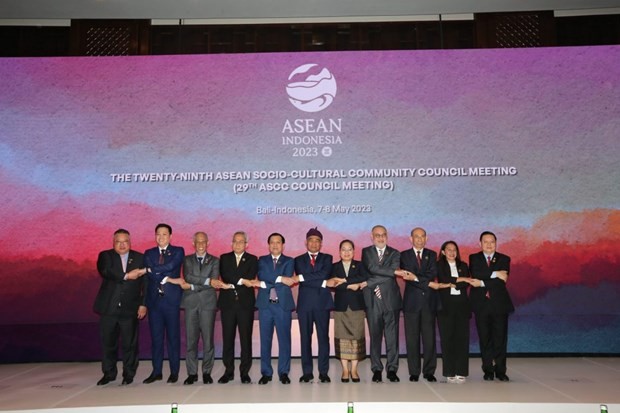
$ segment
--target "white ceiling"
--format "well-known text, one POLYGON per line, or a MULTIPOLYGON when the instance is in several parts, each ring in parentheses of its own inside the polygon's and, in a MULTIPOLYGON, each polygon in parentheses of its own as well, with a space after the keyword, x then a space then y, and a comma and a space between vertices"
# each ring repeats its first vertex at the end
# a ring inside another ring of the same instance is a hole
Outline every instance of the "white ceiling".
POLYGON ((437 0, 0 0, 0 19, 57 19, 92 18, 194 19, 217 21, 237 20, 248 22, 253 20, 261 22, 296 21, 330 21, 405 20, 412 16, 422 18, 426 15, 443 15, 484 12, 545 10, 564 11, 579 11, 585 9, 598 9, 617 8, 609 13, 617 14, 620 6, 620 0, 437 0))

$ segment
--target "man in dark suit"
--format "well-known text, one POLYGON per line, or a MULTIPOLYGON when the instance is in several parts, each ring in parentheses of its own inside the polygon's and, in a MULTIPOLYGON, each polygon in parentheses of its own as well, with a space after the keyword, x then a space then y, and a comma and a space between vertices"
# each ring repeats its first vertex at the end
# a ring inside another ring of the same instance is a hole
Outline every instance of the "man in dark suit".
POLYGON ((508 315, 515 310, 506 286, 510 267, 510 257, 496 251, 496 235, 489 231, 484 231, 480 237, 481 252, 470 255, 469 260, 472 279, 470 283, 474 288, 470 288, 470 301, 474 312, 479 339, 482 362, 482 367, 485 381, 492 381, 496 376, 499 381, 508 381, 506 362, 508 327, 508 315))
POLYGON ((437 362, 435 334, 435 328, 438 300, 434 290, 429 287, 429 283, 434 283, 437 275, 437 256, 435 252, 425 248, 427 237, 426 231, 422 228, 414 228, 411 232, 410 238, 413 248, 401 252, 400 259, 400 267, 408 273, 404 275, 405 289, 403 297, 403 306, 408 366, 410 381, 417 382, 421 371, 428 382, 436 382, 435 373, 437 362), (421 365, 420 354, 420 339, 422 339, 423 349, 423 370, 421 365))
POLYGON ((290 379, 288 375, 290 370, 291 348, 291 335, 292 311, 296 308, 291 289, 294 284, 293 276, 294 266, 294 260, 290 257, 283 255, 285 240, 280 233, 272 233, 268 238, 270 255, 260 256, 258 263, 258 278, 260 285, 256 301, 256 306, 259 311, 259 317, 261 352, 261 378, 258 384, 266 384, 272 380, 273 370, 271 363, 271 356, 274 327, 278 338, 279 353, 278 358, 278 375, 282 384, 290 384, 290 379))
POLYGON ((386 227, 377 225, 372 228, 371 236, 373 245, 362 249, 362 261, 365 272, 368 277, 367 286, 363 291, 367 310, 367 318, 370 337, 370 349, 372 377, 373 382, 382 382, 383 365, 381 361, 381 346, 383 337, 385 336, 387 359, 386 365, 388 381, 395 382, 399 381, 397 374, 399 359, 398 337, 399 333, 399 314, 402 304, 402 300, 399 287, 396 281, 396 276, 404 276, 405 272, 399 269, 400 261, 400 253, 395 249, 387 245, 388 235, 386 227))
POLYGON ((113 236, 113 249, 103 251, 98 255, 97 266, 98 272, 102 278, 102 282, 94 304, 94 311, 100 314, 100 335, 103 353, 102 362, 103 377, 98 381, 96 385, 104 385, 116 379, 117 373, 118 341, 120 335, 123 357, 123 385, 132 384, 138 365, 138 321, 143 319, 146 315, 147 310, 144 304, 145 269, 143 268, 143 254, 131 250, 130 235, 126 229, 118 229, 113 236))
POLYGON ((205 232, 196 232, 193 237, 193 245, 195 249, 195 253, 185 257, 183 265, 183 279, 176 279, 171 282, 179 282, 184 291, 181 304, 185 314, 186 338, 186 365, 188 376, 183 384, 190 385, 198 380, 198 343, 201 336, 203 345, 202 376, 204 385, 214 383, 211 374, 214 363, 214 331, 217 302, 216 288, 220 287, 221 283, 218 278, 219 266, 219 259, 206 251, 209 245, 208 236, 205 232))
POLYGON ((180 366, 180 304, 183 291, 179 285, 167 281, 171 279, 179 279, 185 253, 183 248, 170 245, 172 230, 168 224, 159 223, 155 229, 157 247, 149 249, 144 253, 144 263, 147 273, 146 305, 149 312, 149 325, 151 336, 152 359, 153 371, 142 383, 149 384, 162 379, 162 371, 164 355, 164 336, 166 337, 170 369, 170 374, 167 383, 177 383, 180 366))
POLYGON ((331 276, 333 260, 332 255, 326 254, 320 252, 323 238, 322 233, 316 228, 311 228, 306 235, 306 243, 307 252, 295 258, 296 281, 299 281, 299 288, 297 310, 300 332, 302 367, 303 374, 299 381, 307 383, 314 379, 313 372, 312 349, 312 337, 314 326, 316 326, 318 346, 318 362, 319 380, 323 383, 331 382, 328 374, 329 368, 329 355, 330 351, 329 330, 330 311, 334 306, 333 298, 327 284, 327 279, 331 276))
POLYGON ((234 352, 236 331, 239 331, 240 353, 240 363, 239 370, 242 383, 251 383, 249 373, 252 363, 252 340, 255 305, 255 287, 259 287, 259 282, 255 279, 258 269, 257 257, 246 251, 248 240, 246 233, 238 230, 232 237, 232 251, 220 256, 220 276, 223 284, 220 290, 218 301, 218 307, 221 311, 222 337, 223 337, 222 360, 226 370, 223 375, 217 382, 226 383, 234 379, 234 352))

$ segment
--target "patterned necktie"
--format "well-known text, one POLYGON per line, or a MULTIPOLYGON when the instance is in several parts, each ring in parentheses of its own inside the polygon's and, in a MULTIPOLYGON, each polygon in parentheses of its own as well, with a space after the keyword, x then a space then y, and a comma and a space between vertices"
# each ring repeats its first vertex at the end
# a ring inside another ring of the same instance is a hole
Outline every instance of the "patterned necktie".
POLYGON ((374 292, 376 296, 378 299, 382 299, 381 292, 379 286, 377 285, 374 290, 374 292))
POLYGON ((384 256, 384 251, 385 250, 382 249, 378 250, 379 259, 379 263, 382 263, 384 256))

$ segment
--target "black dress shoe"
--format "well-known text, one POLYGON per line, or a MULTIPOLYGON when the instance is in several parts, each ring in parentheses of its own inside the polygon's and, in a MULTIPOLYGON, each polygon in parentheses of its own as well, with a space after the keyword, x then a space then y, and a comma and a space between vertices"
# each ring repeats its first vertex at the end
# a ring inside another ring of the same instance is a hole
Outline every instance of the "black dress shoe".
POLYGON ((358 383, 360 382, 360 378, 358 377, 351 377, 351 381, 354 383, 358 383))
POLYGON ((485 380, 483 381, 493 381, 494 379, 494 374, 492 373, 484 373, 483 379, 485 380))
POLYGON ((241 382, 245 384, 247 384, 251 383, 251 379, 249 375, 242 375, 241 378, 241 382))
POLYGON ((126 386, 124 385, 129 385, 133 383, 133 378, 125 377, 125 379, 124 377, 121 385, 126 386))
POLYGON ((300 377, 299 382, 302 383, 308 383, 314 379, 314 378, 313 374, 304 374, 300 377))
POLYGON ((346 377, 341 377, 341 382, 344 383, 348 383, 350 380, 348 376, 346 377))
POLYGON ((170 374, 167 380, 167 383, 172 384, 176 383, 178 380, 178 374, 170 374))
POLYGON ((496 376, 498 380, 502 381, 503 382, 507 382, 509 381, 509 377, 505 374, 497 374, 496 376))
POLYGON ((427 374, 423 377, 429 382, 435 382, 437 381, 434 375, 430 374, 427 374))
POLYGON ((410 375, 410 379, 409 377, 410 382, 418 382, 419 378, 419 375, 410 375))
POLYGON ((218 383, 223 384, 229 383, 228 382, 233 380, 233 377, 229 375, 225 374, 223 376, 218 379, 218 383))
POLYGON ((157 375, 151 374, 150 376, 146 378, 143 382, 145 384, 150 384, 156 381, 160 381, 162 380, 162 376, 161 374, 157 375))
POLYGON ((290 384, 291 382, 289 376, 288 378, 288 374, 281 374, 279 377, 281 383, 284 384, 290 384))
POLYGON ((272 381, 272 376, 267 376, 263 375, 257 384, 264 385, 272 381))
POLYGON ((212 384, 213 382, 213 380, 210 374, 206 373, 204 374, 203 375, 203 383, 206 384, 212 384))
POLYGON ((198 379, 198 375, 196 374, 194 375, 188 375, 183 384, 186 385, 191 385, 195 383, 198 379))
POLYGON ((373 382, 377 383, 382 382, 382 375, 380 371, 376 371, 373 373, 372 380, 373 382))
POLYGON ((104 375, 97 383, 98 387, 99 386, 105 385, 115 380, 115 378, 113 377, 109 377, 104 375))
POLYGON ((390 370, 387 374, 387 378, 388 378, 390 382, 400 382, 399 378, 396 373, 397 372, 391 371, 390 370))
POLYGON ((323 383, 330 383, 331 381, 330 377, 326 374, 320 374, 319 377, 320 382, 323 383))

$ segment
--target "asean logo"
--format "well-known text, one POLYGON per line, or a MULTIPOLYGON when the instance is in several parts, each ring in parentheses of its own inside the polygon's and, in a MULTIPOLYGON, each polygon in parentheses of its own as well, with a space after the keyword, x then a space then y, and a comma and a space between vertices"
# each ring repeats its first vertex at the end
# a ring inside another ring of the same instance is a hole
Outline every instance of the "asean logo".
POLYGON ((293 70, 288 78, 289 82, 286 88, 289 100, 296 108, 305 112, 318 112, 327 108, 333 101, 336 95, 337 89, 336 81, 332 73, 326 68, 319 69, 317 64, 310 63, 300 66, 293 70))

